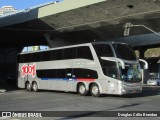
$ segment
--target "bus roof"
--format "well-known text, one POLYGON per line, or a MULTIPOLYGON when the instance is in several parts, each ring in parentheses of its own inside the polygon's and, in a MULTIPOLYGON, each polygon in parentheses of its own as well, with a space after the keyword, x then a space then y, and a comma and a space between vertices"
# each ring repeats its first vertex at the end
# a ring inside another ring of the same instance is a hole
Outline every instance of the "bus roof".
POLYGON ((127 44, 125 43, 120 42, 106 41, 103 41, 99 42, 95 42, 87 43, 72 45, 60 47, 51 48, 44 50, 35 51, 23 52, 19 53, 22 54, 27 54, 39 52, 43 52, 52 50, 56 50, 60 49, 73 47, 84 46, 88 46, 94 44, 92 45, 99 44, 115 44, 113 43, 120 44, 127 44))

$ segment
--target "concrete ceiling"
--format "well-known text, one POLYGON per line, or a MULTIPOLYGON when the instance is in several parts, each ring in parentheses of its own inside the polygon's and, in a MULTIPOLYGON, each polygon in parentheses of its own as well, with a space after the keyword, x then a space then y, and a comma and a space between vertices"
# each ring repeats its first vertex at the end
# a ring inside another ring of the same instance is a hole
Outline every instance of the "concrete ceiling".
MULTIPOLYGON (((24 10, 14 14, 3 16, 5 17, 0 17, 0 41, 1 45, 12 46, 12 45, 19 46, 42 44, 47 44, 44 37, 45 33, 51 34, 55 38, 59 38, 68 41, 77 41, 82 42, 92 41, 96 39, 111 39, 116 38, 123 37, 125 23, 130 22, 133 24, 141 24, 146 26, 156 31, 156 32, 160 32, 160 0, 77 0, 79 1, 71 0, 66 0, 56 4, 53 3, 38 7, 24 10)), ((130 33, 131 37, 133 35, 147 34, 152 33, 146 29, 142 27, 132 27, 130 33)), ((160 41, 156 43, 160 45, 160 41)))

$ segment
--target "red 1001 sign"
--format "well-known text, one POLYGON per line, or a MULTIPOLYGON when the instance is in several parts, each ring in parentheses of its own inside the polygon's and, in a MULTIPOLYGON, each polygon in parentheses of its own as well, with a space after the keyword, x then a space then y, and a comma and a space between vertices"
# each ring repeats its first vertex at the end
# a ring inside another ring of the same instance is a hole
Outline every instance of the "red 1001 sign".
POLYGON ((25 64, 21 67, 22 73, 22 77, 25 77, 25 75, 32 75, 32 77, 35 77, 36 69, 35 64, 31 65, 27 65, 25 64))

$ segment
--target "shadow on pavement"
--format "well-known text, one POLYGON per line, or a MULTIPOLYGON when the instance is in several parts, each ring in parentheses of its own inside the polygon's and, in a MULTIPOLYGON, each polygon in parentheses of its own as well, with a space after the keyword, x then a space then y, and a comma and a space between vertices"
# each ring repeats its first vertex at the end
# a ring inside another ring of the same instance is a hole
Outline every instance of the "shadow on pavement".
POLYGON ((8 83, 5 81, 0 80, 0 90, 12 91, 17 90, 18 90, 18 88, 15 83, 8 83))

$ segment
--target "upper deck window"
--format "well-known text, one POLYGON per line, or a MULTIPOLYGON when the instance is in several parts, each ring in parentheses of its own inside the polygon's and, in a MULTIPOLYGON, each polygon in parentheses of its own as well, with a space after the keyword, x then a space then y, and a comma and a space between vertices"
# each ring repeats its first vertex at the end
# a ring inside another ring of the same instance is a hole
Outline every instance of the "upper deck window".
POLYGON ((96 44, 98 45, 93 45, 94 48, 98 57, 114 57, 113 51, 112 50, 110 46, 111 45, 103 44, 96 44))
POLYGON ((113 44, 113 45, 115 49, 115 51, 117 55, 117 57, 125 60, 136 60, 136 56, 133 50, 132 49, 132 48, 127 45, 123 44, 113 44))
POLYGON ((91 51, 89 47, 90 46, 79 46, 77 47, 67 48, 54 50, 44 51, 32 53, 19 55, 18 57, 18 61, 19 63, 34 62, 51 61, 56 60, 60 60, 77 59, 84 59, 93 60, 92 52, 91 51))
POLYGON ((80 46, 82 47, 77 47, 77 58, 87 59, 92 60, 93 60, 93 57, 90 49, 89 46, 80 46))

